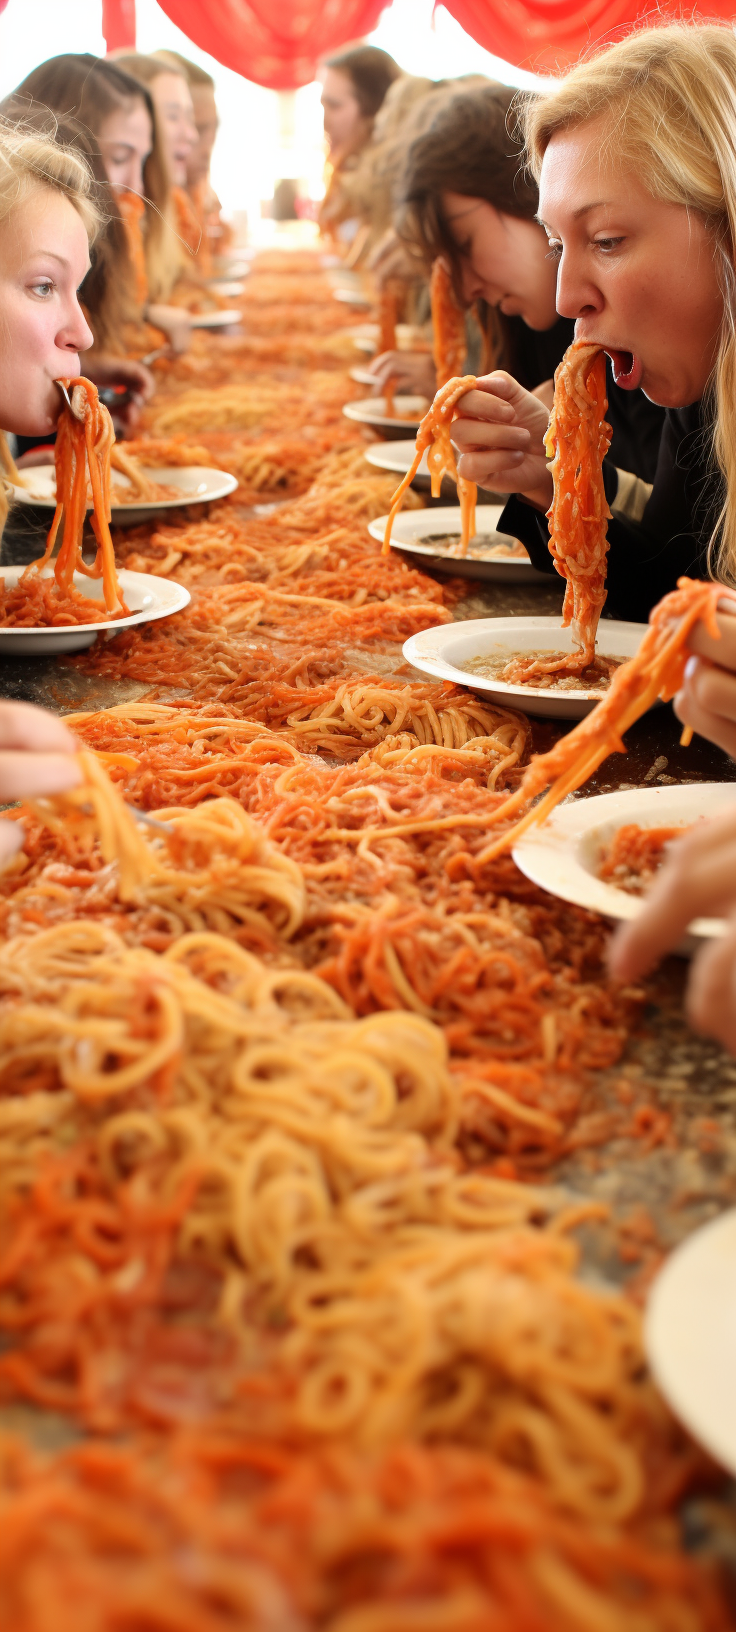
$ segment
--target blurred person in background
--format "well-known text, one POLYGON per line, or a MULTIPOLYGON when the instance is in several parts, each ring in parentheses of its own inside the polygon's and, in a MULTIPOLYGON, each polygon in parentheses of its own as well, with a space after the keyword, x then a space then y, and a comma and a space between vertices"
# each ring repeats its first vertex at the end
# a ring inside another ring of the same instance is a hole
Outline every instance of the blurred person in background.
POLYGON ((342 50, 323 62, 321 73, 323 88, 321 100, 324 114, 324 130, 329 149, 327 190, 319 214, 320 228, 344 243, 352 242, 358 225, 345 216, 341 191, 341 179, 354 168, 357 156, 371 139, 375 120, 391 84, 401 76, 401 71, 392 57, 381 49, 370 46, 353 46, 342 50))
POLYGON ((186 163, 186 191, 191 209, 188 225, 179 223, 186 241, 199 262, 200 269, 205 275, 211 268, 211 255, 221 253, 229 232, 221 217, 221 206, 210 180, 211 159, 219 127, 214 80, 206 70, 174 51, 160 50, 152 54, 154 58, 186 76, 191 96, 194 122, 198 139, 190 149, 186 163))
MULTIPOLYGON (((198 140, 194 117, 192 98, 186 73, 168 53, 166 62, 157 56, 121 50, 112 53, 112 60, 147 89, 152 100, 156 124, 160 139, 167 185, 166 200, 163 212, 167 235, 167 258, 164 277, 157 301, 169 302, 176 284, 184 277, 197 280, 191 243, 199 241, 200 233, 187 192, 187 165, 198 140)), ((166 323, 177 329, 174 339, 175 349, 184 349, 189 320, 183 306, 173 305, 165 313, 166 323)), ((159 306, 159 317, 154 319, 161 327, 159 306)))

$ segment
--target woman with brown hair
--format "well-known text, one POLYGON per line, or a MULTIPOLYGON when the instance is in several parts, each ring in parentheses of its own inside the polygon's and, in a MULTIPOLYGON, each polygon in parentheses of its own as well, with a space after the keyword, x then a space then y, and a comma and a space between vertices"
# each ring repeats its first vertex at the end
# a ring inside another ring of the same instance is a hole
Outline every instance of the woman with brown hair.
POLYGON ((359 155, 371 139, 375 119, 392 84, 401 77, 401 70, 391 56, 379 48, 368 46, 354 46, 343 50, 327 59, 322 66, 324 129, 329 148, 328 182, 325 197, 319 212, 320 227, 323 231, 336 233, 341 226, 340 236, 347 239, 351 237, 343 185, 354 169, 359 155))
POLYGON ((185 269, 199 239, 199 227, 186 191, 188 161, 198 141, 192 98, 186 70, 169 56, 120 51, 114 55, 115 62, 147 89, 152 100, 161 140, 163 161, 167 180, 167 199, 164 211, 167 220, 173 225, 178 243, 171 245, 171 256, 166 278, 166 291, 161 298, 168 298, 178 278, 185 269))

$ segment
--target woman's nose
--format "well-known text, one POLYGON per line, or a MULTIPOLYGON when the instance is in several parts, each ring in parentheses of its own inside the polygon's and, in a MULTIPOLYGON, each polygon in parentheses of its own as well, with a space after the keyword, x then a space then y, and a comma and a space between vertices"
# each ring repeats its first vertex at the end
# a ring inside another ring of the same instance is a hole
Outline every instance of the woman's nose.
POLYGON ((586 273, 574 256, 568 252, 564 252, 558 264, 556 301, 557 311, 564 317, 575 319, 601 311, 604 304, 602 292, 586 273))

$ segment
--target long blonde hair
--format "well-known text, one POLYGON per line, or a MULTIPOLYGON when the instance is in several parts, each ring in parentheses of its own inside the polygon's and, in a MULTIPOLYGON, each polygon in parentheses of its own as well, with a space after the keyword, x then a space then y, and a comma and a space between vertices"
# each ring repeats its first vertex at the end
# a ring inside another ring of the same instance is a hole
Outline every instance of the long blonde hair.
POLYGON ((154 81, 164 73, 175 73, 189 86, 184 69, 150 55, 120 48, 113 52, 109 60, 144 87, 150 96, 149 107, 153 122, 153 150, 146 164, 145 174, 148 193, 155 210, 147 209, 146 256, 150 301, 167 301, 190 258, 178 235, 172 195, 172 179, 169 173, 159 119, 151 89, 154 81), (155 170, 156 182, 155 195, 152 183, 155 170))
POLYGON ((608 126, 605 148, 618 162, 634 170, 653 197, 698 211, 710 232, 724 303, 722 330, 712 384, 714 401, 713 450, 725 481, 725 499, 711 542, 711 565, 721 578, 736 581, 736 278, 733 259, 736 242, 736 37, 730 26, 676 24, 639 30, 590 61, 579 64, 555 89, 528 105, 522 114, 530 166, 539 181, 544 153, 554 133, 605 116, 608 126))
MULTIPOLYGON (((35 129, 0 118, 0 227, 40 187, 47 187, 65 196, 81 218, 89 239, 92 243, 102 222, 94 200, 92 174, 85 160, 80 153, 40 134, 35 129)), ((8 494, 0 474, 0 537, 5 524, 8 512, 8 494)), ((4 470, 13 473, 7 462, 6 449, 0 449, 0 456, 4 470)))

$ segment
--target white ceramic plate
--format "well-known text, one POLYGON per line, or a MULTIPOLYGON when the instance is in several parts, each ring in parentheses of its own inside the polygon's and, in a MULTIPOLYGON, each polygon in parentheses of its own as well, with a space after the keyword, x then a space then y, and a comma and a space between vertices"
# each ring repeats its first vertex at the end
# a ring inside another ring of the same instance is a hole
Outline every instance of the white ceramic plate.
MULTIPOLYGON (((212 502, 233 492, 237 486, 237 477, 215 468, 191 466, 171 467, 144 467, 145 473, 152 480, 179 490, 181 498, 112 506, 112 516, 116 524, 138 522, 149 514, 187 504, 212 502)), ((31 467, 27 473, 32 488, 12 486, 15 501, 54 510, 56 501, 56 485, 54 465, 31 467)), ((113 471, 113 482, 123 487, 129 486, 128 478, 120 472, 113 471)), ((91 499, 86 509, 93 508, 91 499)))
MULTIPOLYGON (((480 505, 476 512, 476 534, 465 557, 459 556, 460 506, 435 506, 425 510, 400 512, 395 520, 392 532, 392 547, 416 558, 415 564, 452 576, 520 583, 541 582, 549 584, 550 577, 533 569, 526 550, 522 556, 509 554, 510 549, 519 548, 513 537, 497 531, 502 505, 480 505), (442 544, 448 534, 457 536, 458 545, 442 544)), ((369 523, 369 533, 379 541, 383 541, 388 516, 382 516, 369 523)))
MULTIPOLYGON (((568 690, 514 685, 469 672, 462 666, 471 659, 483 656, 546 651, 557 652, 573 650, 571 630, 561 628, 559 617, 516 617, 469 620, 430 628, 410 638, 403 647, 404 658, 421 671, 494 697, 500 704, 522 709, 526 713, 555 718, 579 719, 592 710, 602 694, 581 687, 568 690)), ((602 655, 627 659, 634 656, 649 625, 601 619, 598 630, 597 649, 602 655)))
POLYGON ((223 299, 234 299, 239 297, 243 293, 245 286, 243 279, 235 280, 213 280, 208 282, 208 286, 215 295, 223 299))
POLYGON ((333 297, 340 303, 367 309, 373 304, 372 298, 356 288, 348 287, 341 287, 333 290, 333 297))
POLYGON ((201 314, 191 314, 190 321, 191 327, 195 329, 217 329, 232 326, 241 322, 242 314, 239 309, 230 309, 201 314))
MULTIPOLYGON (((110 639, 123 629, 169 616, 187 606, 191 598, 188 589, 167 579, 120 569, 117 576, 126 604, 132 609, 128 618, 59 628, 0 628, 0 653, 15 656, 48 656, 81 650, 92 645, 98 633, 103 630, 110 639)), ((102 581, 90 579, 79 573, 74 573, 74 585, 87 597, 103 603, 102 581)), ((14 588, 26 567, 22 566, 2 567, 0 574, 9 588, 14 588)), ((53 577, 52 571, 47 569, 44 576, 53 577)))
MULTIPOLYGON (((640 912, 643 900, 596 876, 601 847, 609 843, 621 826, 633 823, 643 827, 688 826, 730 807, 736 814, 736 785, 727 783, 693 785, 640 788, 570 800, 557 808, 547 822, 525 834, 511 852, 518 866, 529 879, 560 898, 599 913, 612 920, 633 920, 640 912)), ((687 943, 681 949, 690 951, 697 941, 723 933, 722 919, 697 919, 689 926, 687 943)))
POLYGON ((731 1209, 694 1233, 672 1253, 657 1277, 650 1292, 644 1330, 646 1349, 656 1380, 677 1416, 720 1464, 736 1475, 736 1233, 736 1210, 731 1209))
POLYGON ((343 404, 342 414, 352 421, 370 426, 384 433, 391 431, 404 438, 408 432, 416 432, 422 419, 431 405, 423 395, 398 395, 394 398, 395 414, 390 416, 386 414, 386 397, 375 396, 343 404))
MULTIPOLYGON (((344 331, 354 340, 357 349, 373 355, 377 349, 380 329, 378 323, 366 323, 344 331)), ((426 338, 417 326, 406 324, 396 324, 397 349, 413 350, 422 345, 426 350, 426 338)))
MULTIPOLYGON (((415 438, 409 440, 393 439, 370 446, 364 450, 367 461, 376 468, 389 471, 397 477, 397 484, 410 468, 416 451, 415 438)), ((430 490, 431 480, 427 460, 427 451, 425 450, 411 485, 421 490, 430 490)), ((455 489, 456 483, 449 477, 443 477, 443 486, 446 482, 451 492, 455 489)))

